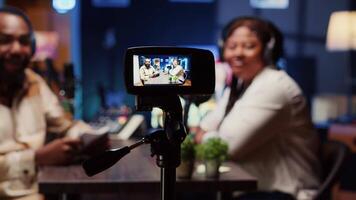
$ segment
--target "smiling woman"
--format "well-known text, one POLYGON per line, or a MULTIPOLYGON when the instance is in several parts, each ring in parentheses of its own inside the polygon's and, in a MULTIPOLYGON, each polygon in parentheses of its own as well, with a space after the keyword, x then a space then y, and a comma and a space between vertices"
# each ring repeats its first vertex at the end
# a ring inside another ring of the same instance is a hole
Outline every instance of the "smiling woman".
POLYGON ((238 162, 247 171, 258 178, 259 190, 270 192, 270 199, 292 199, 301 195, 305 195, 305 189, 317 188, 319 181, 318 175, 319 165, 317 157, 318 141, 307 111, 306 102, 299 87, 285 72, 276 70, 274 65, 282 53, 282 40, 281 35, 277 28, 269 22, 253 17, 242 17, 232 21, 223 31, 223 58, 229 65, 233 73, 233 79, 231 85, 225 91, 215 110, 209 113, 201 122, 199 131, 196 137, 197 142, 203 142, 212 137, 220 137, 228 143, 230 157, 238 162))
POLYGON ((225 61, 229 63, 232 70, 233 74, 246 82, 251 82, 254 77, 262 70, 265 64, 262 56, 263 48, 262 44, 257 37, 256 33, 250 30, 249 28, 243 26, 234 30, 231 35, 226 42, 224 54, 225 61))

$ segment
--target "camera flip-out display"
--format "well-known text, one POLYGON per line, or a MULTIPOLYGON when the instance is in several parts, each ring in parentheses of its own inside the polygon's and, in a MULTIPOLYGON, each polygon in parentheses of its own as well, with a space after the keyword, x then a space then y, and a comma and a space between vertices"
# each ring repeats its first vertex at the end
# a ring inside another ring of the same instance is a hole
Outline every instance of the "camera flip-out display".
POLYGON ((125 57, 125 82, 128 92, 135 95, 150 95, 181 94, 211 94, 214 92, 215 78, 215 69, 213 54, 209 51, 200 49, 171 47, 134 47, 127 50, 125 57))

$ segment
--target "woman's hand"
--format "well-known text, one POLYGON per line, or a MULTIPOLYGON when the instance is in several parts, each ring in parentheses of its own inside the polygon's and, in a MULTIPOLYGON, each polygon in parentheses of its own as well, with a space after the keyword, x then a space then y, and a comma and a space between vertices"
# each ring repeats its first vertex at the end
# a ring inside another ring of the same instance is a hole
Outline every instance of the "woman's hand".
POLYGON ((47 144, 39 149, 35 152, 35 160, 36 164, 40 166, 43 165, 62 165, 69 164, 74 158, 76 156, 81 145, 81 143, 79 139, 75 139, 67 137, 63 138, 57 139, 47 144))
POLYGON ((199 128, 197 128, 196 133, 194 139, 195 143, 199 144, 200 143, 202 142, 204 134, 205 134, 205 131, 203 129, 199 128))

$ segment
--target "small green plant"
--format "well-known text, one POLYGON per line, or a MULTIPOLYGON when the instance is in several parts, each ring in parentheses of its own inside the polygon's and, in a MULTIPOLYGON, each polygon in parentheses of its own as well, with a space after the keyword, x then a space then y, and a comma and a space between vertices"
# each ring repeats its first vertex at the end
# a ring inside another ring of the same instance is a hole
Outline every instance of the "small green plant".
POLYGON ((172 75, 169 77, 169 81, 174 83, 178 81, 178 76, 174 75, 172 75))
POLYGON ((193 160, 195 157, 195 144, 192 135, 188 135, 182 143, 181 146, 181 159, 184 160, 193 160))
POLYGON ((197 146, 196 150, 197 152, 197 158, 204 161, 213 160, 220 162, 221 162, 227 159, 228 146, 226 142, 219 138, 209 138, 208 140, 201 144, 197 146))

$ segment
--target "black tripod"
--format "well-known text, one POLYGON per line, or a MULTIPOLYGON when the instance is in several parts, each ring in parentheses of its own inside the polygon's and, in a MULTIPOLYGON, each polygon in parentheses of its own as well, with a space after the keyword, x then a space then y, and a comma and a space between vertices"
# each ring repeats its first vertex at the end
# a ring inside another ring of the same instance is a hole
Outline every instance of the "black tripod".
POLYGON ((186 131, 182 121, 182 107, 178 95, 174 95, 172 96, 157 97, 145 96, 137 96, 137 110, 144 111, 150 110, 154 107, 160 107, 164 112, 164 129, 159 129, 148 135, 143 138, 135 144, 117 149, 111 149, 97 156, 91 158, 83 163, 83 168, 88 176, 92 176, 109 168, 126 155, 133 149, 145 143, 151 144, 151 148, 152 156, 156 155, 156 163, 161 169, 161 182, 160 186, 161 190, 161 200, 175 200, 176 167, 180 165, 180 146, 186 135, 186 131))

